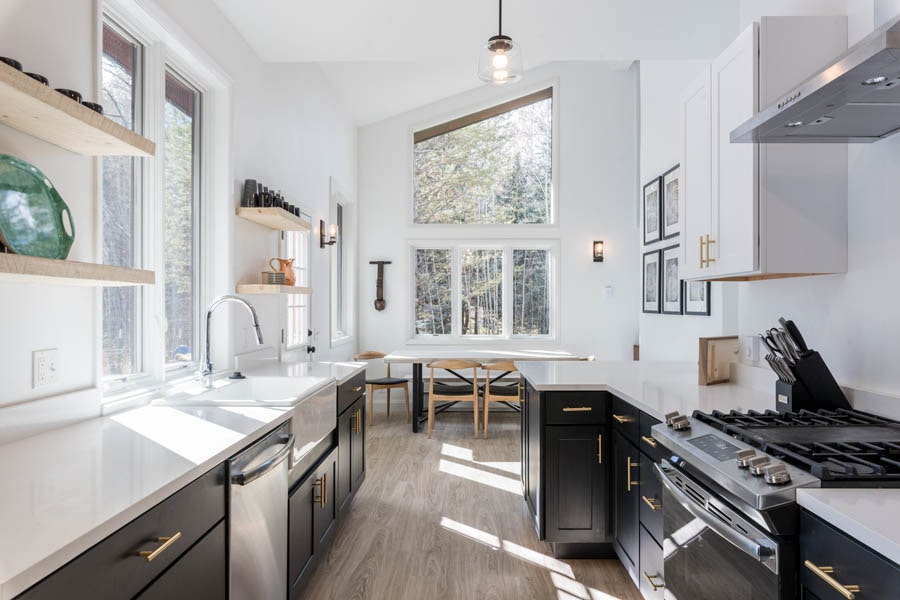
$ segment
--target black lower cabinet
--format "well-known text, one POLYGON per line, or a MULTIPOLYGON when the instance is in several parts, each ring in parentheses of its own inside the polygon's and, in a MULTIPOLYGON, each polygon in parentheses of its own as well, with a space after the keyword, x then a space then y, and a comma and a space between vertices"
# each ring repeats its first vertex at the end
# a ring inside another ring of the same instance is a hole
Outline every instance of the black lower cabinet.
POLYGON ((835 528, 817 516, 804 510, 801 513, 800 538, 800 581, 802 590, 801 598, 813 600, 839 600, 850 597, 835 588, 835 584, 861 600, 896 600, 900 595, 900 567, 843 532, 835 528))
POLYGON ((171 567, 138 596, 138 600, 195 600, 199 598, 214 600, 226 600, 228 596, 228 580, 225 526, 224 519, 211 531, 207 534, 171 567))
POLYGON ((640 525, 640 566, 639 589, 646 600, 663 600, 664 596, 663 552, 662 548, 650 533, 644 527, 640 525))
POLYGON ((545 430, 547 445, 547 460, 546 539, 558 542, 580 542, 588 543, 608 537, 610 518, 608 504, 607 468, 603 460, 603 426, 548 426, 545 430))
POLYGON ((347 410, 338 417, 338 442, 337 505, 339 513, 347 506, 361 485, 365 477, 366 410, 365 401, 365 396, 359 396, 347 410))
POLYGON ((613 478, 614 536, 616 550, 626 569, 636 580, 639 561, 639 524, 641 496, 640 477, 640 451, 619 432, 613 431, 613 478))
POLYGON ((336 449, 328 453, 291 492, 289 498, 288 574, 291 599, 301 597, 305 586, 314 571, 317 562, 328 548, 337 526, 336 492, 337 454, 336 449))

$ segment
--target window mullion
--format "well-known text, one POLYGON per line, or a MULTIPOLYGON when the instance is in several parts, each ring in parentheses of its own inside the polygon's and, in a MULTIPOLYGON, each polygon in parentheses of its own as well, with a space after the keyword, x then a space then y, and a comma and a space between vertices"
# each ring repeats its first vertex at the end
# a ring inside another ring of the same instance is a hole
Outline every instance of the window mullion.
POLYGON ((512 286, 511 282, 513 277, 512 262, 512 246, 507 245, 503 247, 501 290, 502 294, 501 308, 502 312, 502 335, 504 339, 510 339, 512 336, 512 321, 513 317, 512 306, 512 286))
POLYGON ((461 254, 459 245, 452 247, 451 256, 451 324, 452 338, 457 341, 461 339, 461 311, 462 307, 461 296, 462 285, 461 284, 461 254))

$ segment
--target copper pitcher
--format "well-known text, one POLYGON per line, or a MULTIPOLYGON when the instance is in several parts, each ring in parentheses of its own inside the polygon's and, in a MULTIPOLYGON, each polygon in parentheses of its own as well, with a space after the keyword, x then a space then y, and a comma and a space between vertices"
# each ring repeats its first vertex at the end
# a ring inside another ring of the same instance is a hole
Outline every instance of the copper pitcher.
POLYGON ((294 286, 296 282, 295 274, 293 268, 294 259, 271 258, 268 265, 275 271, 283 272, 285 276, 285 285, 290 286, 294 286), (277 265, 272 263, 276 263, 277 260, 277 265))

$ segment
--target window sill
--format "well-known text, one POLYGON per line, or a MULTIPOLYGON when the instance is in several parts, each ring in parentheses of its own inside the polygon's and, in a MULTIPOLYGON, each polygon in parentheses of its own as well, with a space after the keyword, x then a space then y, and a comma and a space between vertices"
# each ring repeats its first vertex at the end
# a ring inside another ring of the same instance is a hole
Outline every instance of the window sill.
POLYGON ((330 339, 330 347, 335 348, 348 345, 354 343, 355 337, 351 335, 334 338, 330 339))

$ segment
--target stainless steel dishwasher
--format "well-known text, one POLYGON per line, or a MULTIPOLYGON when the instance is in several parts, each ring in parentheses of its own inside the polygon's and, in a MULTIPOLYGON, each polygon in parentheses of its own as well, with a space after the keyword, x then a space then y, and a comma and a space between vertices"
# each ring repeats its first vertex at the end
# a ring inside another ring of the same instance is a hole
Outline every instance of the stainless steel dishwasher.
POLYGON ((229 460, 230 530, 229 539, 230 561, 230 600, 285 600, 287 593, 288 473, 290 456, 294 443, 290 420, 229 460))

